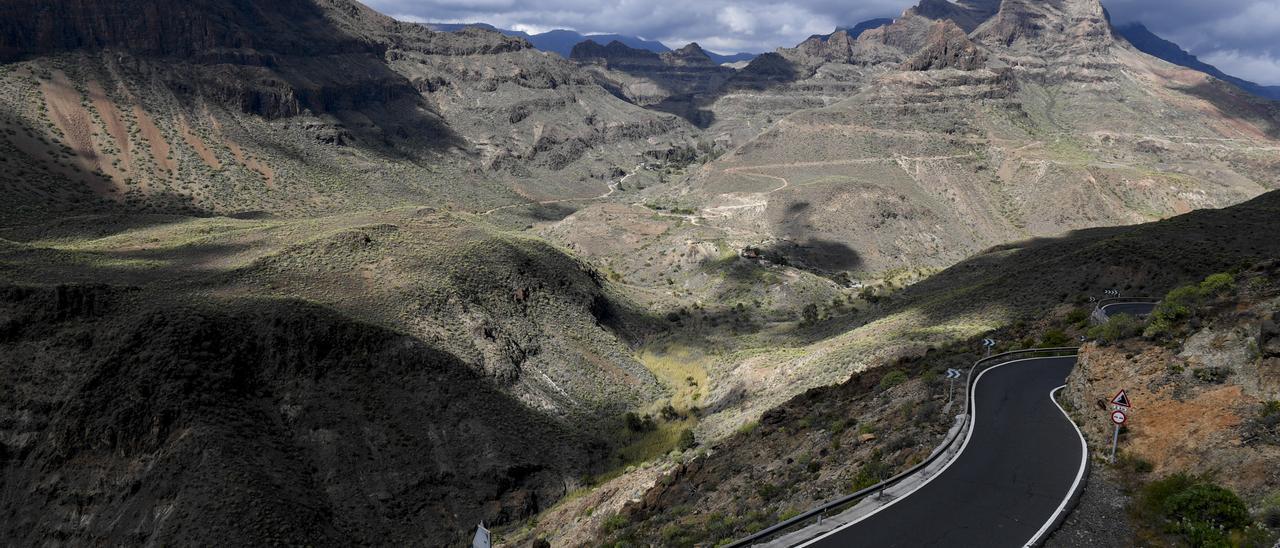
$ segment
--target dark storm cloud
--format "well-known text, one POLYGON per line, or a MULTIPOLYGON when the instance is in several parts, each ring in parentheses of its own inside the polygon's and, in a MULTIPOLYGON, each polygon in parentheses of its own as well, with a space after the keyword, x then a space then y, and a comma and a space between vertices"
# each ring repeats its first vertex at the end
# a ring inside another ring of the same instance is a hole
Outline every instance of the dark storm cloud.
POLYGON ((1155 33, 1175 42, 1227 73, 1269 85, 1280 85, 1280 0, 1217 0, 1210 2, 1202 0, 1109 0, 1104 3, 1117 23, 1136 21, 1142 22, 1155 33))
MULTIPOLYGON (((402 19, 438 22, 487 22, 497 26, 537 32, 563 27, 583 32, 614 32, 656 39, 675 47, 694 40, 710 49, 722 52, 745 51, 769 51, 779 46, 792 46, 810 35, 876 17, 894 17, 916 2, 912 0, 702 0, 695 2, 687 0, 365 0, 374 8, 402 19)), ((1104 2, 1117 22, 1141 21, 1158 34, 1172 40, 1229 73, 1267 84, 1280 83, 1280 0, 1108 0, 1104 2)))
POLYGON ((910 0, 868 0, 857 2, 830 0, 702 0, 695 2, 684 0, 366 0, 368 4, 382 12, 399 18, 439 22, 485 22, 501 27, 536 32, 564 27, 586 33, 609 32, 638 35, 677 47, 694 40, 709 49, 722 52, 749 51, 770 51, 781 46, 793 46, 811 34, 831 32, 836 26, 851 25, 870 18, 896 16, 914 2, 910 0))

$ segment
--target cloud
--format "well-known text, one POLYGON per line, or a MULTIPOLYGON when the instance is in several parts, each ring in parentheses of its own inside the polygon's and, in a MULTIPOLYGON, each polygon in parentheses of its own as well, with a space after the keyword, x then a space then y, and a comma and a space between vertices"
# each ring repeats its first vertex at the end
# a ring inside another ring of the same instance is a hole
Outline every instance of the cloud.
POLYGON ((894 17, 913 4, 915 0, 864 0, 857 2, 841 0, 703 0, 696 2, 685 0, 364 0, 369 6, 399 19, 423 22, 485 22, 502 28, 547 30, 561 28, 587 33, 613 33, 630 34, 661 41, 674 48, 695 41, 712 50, 726 53, 738 51, 762 52, 796 45, 812 34, 830 32, 837 26, 848 26, 874 17, 894 17))
MULTIPOLYGON (((405 20, 437 22, 480 22, 531 32, 562 28, 588 33, 621 33, 659 40, 674 48, 695 40, 707 48, 724 53, 739 51, 761 52, 795 45, 812 34, 878 17, 895 17, 918 0, 557 0, 363 0, 376 9, 405 20)), ((1231 74, 1262 83, 1280 84, 1274 66, 1280 55, 1280 0, 1102 0, 1117 23, 1139 22, 1231 74)))
POLYGON ((1215 66, 1228 74, 1237 75, 1263 85, 1280 85, 1280 59, 1264 54, 1253 54, 1232 50, 1217 50, 1203 56, 1202 60, 1215 66))
POLYGON ((1103 0, 1116 23, 1141 22, 1157 34, 1178 44, 1207 62, 1213 64, 1227 73, 1263 84, 1280 84, 1275 68, 1280 52, 1280 0, 1216 0, 1212 2, 1201 0, 1103 0))

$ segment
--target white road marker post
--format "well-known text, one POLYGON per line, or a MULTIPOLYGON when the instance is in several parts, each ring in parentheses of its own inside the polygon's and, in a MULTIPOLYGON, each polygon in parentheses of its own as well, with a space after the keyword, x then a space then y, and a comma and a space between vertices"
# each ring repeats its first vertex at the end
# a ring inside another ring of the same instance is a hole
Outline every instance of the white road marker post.
POLYGON ((952 403, 954 388, 955 380, 961 376, 961 372, 953 368, 949 368, 946 373, 947 378, 950 380, 948 395, 948 403, 952 403))

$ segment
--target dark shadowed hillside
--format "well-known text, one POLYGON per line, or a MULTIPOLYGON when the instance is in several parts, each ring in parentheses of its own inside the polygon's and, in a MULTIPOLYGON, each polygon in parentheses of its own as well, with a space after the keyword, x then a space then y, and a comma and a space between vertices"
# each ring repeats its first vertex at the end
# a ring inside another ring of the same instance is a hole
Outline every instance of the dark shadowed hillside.
POLYGON ((267 544, 277 542, 332 546, 359 544, 446 544, 458 541, 467 529, 481 519, 500 522, 525 517, 566 492, 566 481, 588 471, 603 457, 604 443, 569 431, 503 394, 453 356, 401 334, 348 318, 325 308, 287 300, 217 302, 198 306, 152 300, 135 290, 71 285, 46 288, 7 286, 0 290, 0 368, 3 380, 3 494, 0 505, 6 542, 37 544, 56 538, 69 543, 267 544))

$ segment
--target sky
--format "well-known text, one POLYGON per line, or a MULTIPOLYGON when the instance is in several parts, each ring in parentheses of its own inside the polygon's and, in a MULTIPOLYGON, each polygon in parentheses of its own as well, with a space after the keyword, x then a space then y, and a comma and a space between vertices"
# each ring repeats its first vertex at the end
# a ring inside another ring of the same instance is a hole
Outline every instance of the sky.
MULTIPOLYGON (((673 48, 695 41, 707 49, 723 53, 771 51, 778 47, 791 47, 813 34, 830 32, 837 26, 849 26, 875 17, 894 17, 916 2, 907 0, 431 0, 363 0, 377 10, 402 20, 450 23, 484 22, 503 28, 535 33, 560 28, 583 32, 628 34, 661 41, 673 48)), ((1176 43, 1229 74, 1267 85, 1280 85, 1280 0, 1103 0, 1116 23, 1141 22, 1157 34, 1176 43)))

